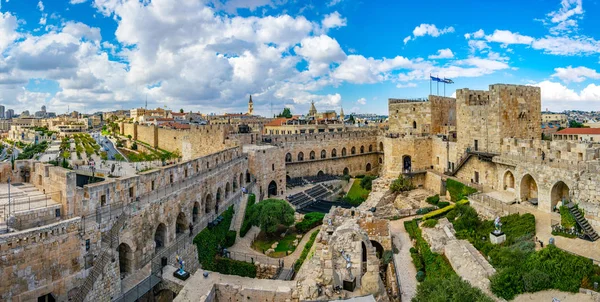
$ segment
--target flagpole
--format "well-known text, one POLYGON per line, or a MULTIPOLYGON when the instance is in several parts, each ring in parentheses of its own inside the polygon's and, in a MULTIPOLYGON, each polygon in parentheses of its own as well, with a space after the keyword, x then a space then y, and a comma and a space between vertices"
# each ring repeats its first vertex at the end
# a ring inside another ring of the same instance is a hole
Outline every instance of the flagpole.
POLYGON ((430 96, 432 93, 432 82, 431 73, 430 76, 430 96))
POLYGON ((444 81, 444 98, 446 96, 445 89, 446 81, 444 81))
MULTIPOLYGON (((437 90, 436 93, 439 97, 439 81, 440 80, 436 81, 437 82, 436 85, 437 88, 435 89, 437 90)), ((439 75, 437 77, 439 80, 439 75)))

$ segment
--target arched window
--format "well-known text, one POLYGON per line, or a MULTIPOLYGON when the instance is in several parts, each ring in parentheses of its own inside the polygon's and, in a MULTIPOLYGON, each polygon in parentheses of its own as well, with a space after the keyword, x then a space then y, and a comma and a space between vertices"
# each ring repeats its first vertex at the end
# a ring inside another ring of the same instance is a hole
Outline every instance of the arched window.
POLYGON ((373 151, 373 146, 371 145, 369 145, 368 151, 371 152, 373 151))
POLYGON ((292 160, 292 155, 289 153, 287 153, 285 157, 285 162, 291 162, 292 160))
POLYGON ((356 154, 356 148, 353 146, 351 149, 351 153, 352 155, 356 154))
POLYGON ((360 153, 363 154, 364 152, 364 146, 361 146, 360 149, 360 153))
POLYGON ((314 160, 315 158, 315 153, 316 152, 312 151, 310 153, 310 160, 314 160))
POLYGON ((331 153, 331 157, 337 157, 337 151, 334 147, 334 149, 332 149, 331 153))
POLYGON ((367 163, 366 168, 367 173, 368 172, 371 171, 371 164, 369 163, 367 163))
POLYGON ((344 147, 341 152, 343 152, 341 154, 342 156, 346 156, 346 152, 347 154, 346 149, 345 147, 344 147))
POLYGON ((327 151, 323 150, 321 152, 321 159, 325 159, 326 157, 326 152, 327 151))
POLYGON ((304 156, 303 152, 299 152, 297 158, 298 161, 302 161, 304 160, 304 156))
POLYGON ((413 121, 413 129, 417 129, 417 125, 416 121, 413 121))

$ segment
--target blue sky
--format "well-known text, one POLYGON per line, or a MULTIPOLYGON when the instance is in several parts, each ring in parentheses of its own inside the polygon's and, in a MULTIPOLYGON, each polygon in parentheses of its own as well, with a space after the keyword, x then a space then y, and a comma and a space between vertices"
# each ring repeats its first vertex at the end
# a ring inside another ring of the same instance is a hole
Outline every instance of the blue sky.
POLYGON ((504 83, 541 86, 542 90, 542 107, 557 111, 568 109, 597 110, 600 103, 600 30, 600 4, 595 1, 567 0, 495 1, 374 1, 328 0, 324 1, 274 0, 179 0, 130 1, 122 0, 66 0, 62 1, 0 0, 0 103, 16 111, 37 110, 42 105, 55 112, 125 109, 142 106, 147 98, 149 107, 183 108, 206 113, 245 112, 248 95, 252 94, 258 114, 269 115, 287 106, 295 113, 305 113, 311 101, 315 101, 319 110, 344 108, 345 112, 387 113, 387 98, 422 98, 429 94, 429 74, 452 78, 456 84, 446 86, 447 96, 457 88, 487 89, 489 84, 504 83))

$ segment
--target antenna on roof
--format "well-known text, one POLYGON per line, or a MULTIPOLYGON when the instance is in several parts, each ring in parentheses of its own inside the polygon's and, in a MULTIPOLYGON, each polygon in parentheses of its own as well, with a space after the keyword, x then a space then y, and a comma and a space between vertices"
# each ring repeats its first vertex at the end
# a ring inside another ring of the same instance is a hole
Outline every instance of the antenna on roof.
POLYGON ((145 110, 147 110, 147 92, 146 95, 145 106, 145 110))

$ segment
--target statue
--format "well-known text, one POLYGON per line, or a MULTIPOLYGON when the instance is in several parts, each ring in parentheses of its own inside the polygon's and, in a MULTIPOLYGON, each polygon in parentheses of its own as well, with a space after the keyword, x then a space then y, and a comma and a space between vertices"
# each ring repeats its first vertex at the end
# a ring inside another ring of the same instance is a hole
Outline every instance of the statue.
POLYGON ((332 219, 330 218, 328 218, 328 225, 331 226, 332 224, 332 219))
POLYGON ((498 215, 494 221, 495 231, 493 231, 497 234, 501 233, 501 229, 502 223, 500 222, 500 218, 498 215))
POLYGON ((180 267, 179 271, 177 272, 181 275, 184 275, 185 271, 184 270, 184 265, 185 263, 183 259, 177 255, 176 257, 176 261, 179 263, 180 267))

